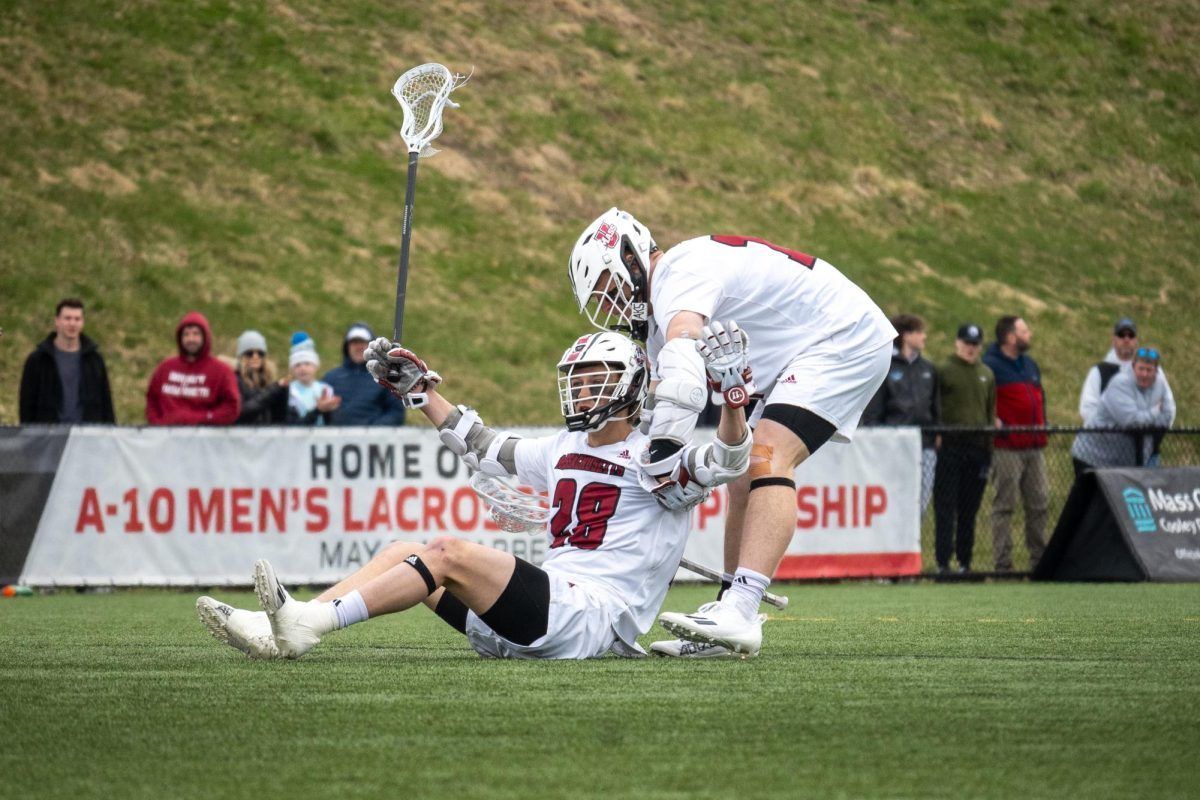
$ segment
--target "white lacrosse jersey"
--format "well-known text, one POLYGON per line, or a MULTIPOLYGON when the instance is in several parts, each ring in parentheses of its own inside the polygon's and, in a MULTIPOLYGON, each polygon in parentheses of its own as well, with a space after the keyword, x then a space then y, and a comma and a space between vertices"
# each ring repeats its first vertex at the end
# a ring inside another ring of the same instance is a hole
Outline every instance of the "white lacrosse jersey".
POLYGON ((658 262, 650 282, 653 318, 646 344, 651 361, 656 365, 670 321, 680 311, 691 311, 725 324, 732 319, 749 334, 751 364, 758 389, 767 395, 789 362, 816 345, 833 349, 847 357, 857 356, 892 342, 897 334, 885 314, 862 289, 826 261, 751 237, 713 235, 690 239, 670 248, 658 262))
POLYGON ((518 481, 548 494, 554 514, 547 527, 551 540, 542 569, 596 589, 605 597, 617 635, 630 646, 651 627, 677 569, 690 528, 690 512, 664 510, 649 491, 654 484, 635 463, 639 451, 648 447, 648 437, 635 430, 625 441, 596 448, 588 445, 586 432, 562 432, 550 436, 518 441, 515 454, 518 481))

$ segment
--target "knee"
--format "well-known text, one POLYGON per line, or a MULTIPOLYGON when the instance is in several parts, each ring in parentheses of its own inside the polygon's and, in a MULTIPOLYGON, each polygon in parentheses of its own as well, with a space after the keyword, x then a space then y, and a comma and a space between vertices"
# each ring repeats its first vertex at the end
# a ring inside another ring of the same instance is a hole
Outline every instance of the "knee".
POLYGON ((797 465, 802 462, 807 455, 807 451, 800 442, 782 444, 769 437, 759 438, 757 431, 751 452, 750 461, 746 476, 745 490, 747 494, 753 490, 771 486, 782 486, 794 488, 794 472, 797 465))
POLYGON ((374 559, 389 567, 394 566, 400 563, 411 554, 418 552, 422 549, 421 545, 409 542, 391 542, 381 549, 374 559))
POLYGON ((454 568, 462 562, 466 543, 461 539, 451 536, 440 536, 429 542, 421 553, 421 558, 432 570, 436 564, 440 574, 446 575, 454 572, 454 568))

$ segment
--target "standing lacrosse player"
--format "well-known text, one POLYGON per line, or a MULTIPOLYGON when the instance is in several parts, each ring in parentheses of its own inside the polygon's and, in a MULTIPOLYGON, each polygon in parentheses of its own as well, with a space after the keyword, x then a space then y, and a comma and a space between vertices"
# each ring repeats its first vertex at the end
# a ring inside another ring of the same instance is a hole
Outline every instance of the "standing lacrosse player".
MULTIPOLYGON (((648 374, 644 350, 623 335, 607 332, 585 335, 572 344, 558 361, 558 389, 567 430, 532 440, 487 427, 472 408, 452 405, 436 391, 441 378, 416 355, 381 338, 367 348, 368 370, 410 407, 418 407, 438 428, 441 441, 474 469, 493 476, 511 477, 551 497, 544 528, 552 540, 541 568, 505 552, 447 535, 426 544, 393 542, 362 568, 309 603, 296 601, 282 588, 266 560, 255 564, 255 587, 266 614, 236 609, 204 596, 196 604, 201 618, 216 638, 256 658, 301 657, 332 630, 423 603, 461 633, 478 653, 486 657, 579 659, 600 657, 611 651, 625 657, 646 654, 635 640, 651 627, 679 564, 689 529, 689 512, 665 508, 636 460, 649 441, 635 427, 647 392, 648 374)), ((747 468, 751 439, 743 411, 725 408, 714 443, 685 449, 681 456, 697 480, 710 487, 733 480, 747 468)), ((708 329, 702 362, 717 370, 747 370, 747 354, 741 344, 708 329)))
POLYGON ((687 473, 679 467, 707 397, 706 376, 715 401, 740 406, 757 399, 749 420, 754 430, 748 473, 731 484, 725 534, 725 572, 720 599, 691 614, 665 613, 659 621, 681 638, 746 651, 760 648, 759 603, 794 534, 796 507, 795 469, 828 440, 849 442, 864 409, 887 374, 896 329, 869 296, 828 262, 751 237, 714 235, 694 238, 661 253, 647 228, 629 214, 612 207, 586 228, 569 257, 569 276, 580 310, 599 328, 625 331, 646 342, 652 366, 646 470, 660 481, 656 491, 668 497, 688 494, 687 473), (749 362, 758 385, 731 370, 715 377, 695 348, 706 324, 733 318, 755 346, 749 362))

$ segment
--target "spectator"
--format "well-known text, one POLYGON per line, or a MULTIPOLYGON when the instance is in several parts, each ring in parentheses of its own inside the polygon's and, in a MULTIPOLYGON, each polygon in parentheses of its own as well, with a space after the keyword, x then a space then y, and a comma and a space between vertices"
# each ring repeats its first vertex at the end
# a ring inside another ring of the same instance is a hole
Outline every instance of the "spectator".
MULTIPOLYGON (((985 434, 962 434, 944 433, 938 454, 934 491, 935 531, 935 557, 939 574, 949 572, 951 553, 957 556, 959 573, 970 572, 974 545, 976 516, 986 487, 992 456, 992 436, 985 434)), ((938 390, 942 424, 948 426, 994 428, 996 405, 996 383, 992 370, 980 362, 982 331, 977 325, 967 323, 958 328, 954 352, 938 370, 938 390)))
POLYGON ((237 341, 237 359, 235 372, 242 402, 240 414, 236 423, 240 425, 259 425, 282 424, 287 421, 288 401, 288 378, 276 379, 275 367, 267 358, 267 344, 264 336, 256 330, 247 330, 240 335, 237 341))
POLYGON ((175 336, 179 355, 165 359, 159 364, 152 375, 146 392, 146 419, 152 425, 231 425, 237 421, 242 404, 236 377, 232 369, 211 354, 212 335, 208 321, 200 312, 187 312, 178 324, 175 336))
POLYGON ((316 426, 332 425, 333 412, 341 405, 341 398, 336 395, 329 384, 315 379, 320 362, 313 340, 306 332, 298 332, 293 335, 289 359, 289 366, 292 378, 289 389, 287 419, 289 424, 316 426))
MULTIPOLYGON (((993 554, 996 571, 1012 571, 1011 526, 1019 495, 1024 507, 1026 541, 1032 570, 1044 551, 1044 534, 1048 513, 1048 484, 1044 457, 1047 435, 1043 432, 1002 433, 995 437, 994 469, 996 493, 992 509, 993 554)), ((1027 353, 1031 346, 1032 333, 1025 320, 1016 316, 1000 317, 996 325, 996 340, 984 355, 984 362, 994 372, 996 385, 996 413, 1002 429, 1008 426, 1042 426, 1046 425, 1045 400, 1039 366, 1027 353)))
MULTIPOLYGON (((1092 419, 1098 408, 1101 394, 1118 370, 1130 370, 1139 343, 1137 327, 1133 320, 1128 317, 1122 317, 1114 324, 1111 348, 1103 361, 1096 364, 1087 374, 1080 397, 1079 412, 1084 426, 1097 427, 1092 419)), ((1173 394, 1165 373, 1160 367, 1156 381, 1162 384, 1167 404, 1174 410, 1175 404, 1173 394)), ((1147 464, 1157 464, 1158 454, 1161 435, 1154 440, 1153 453, 1147 464)), ((1163 427, 1168 427, 1174 422, 1173 418, 1163 427)))
MULTIPOLYGON (((1127 370, 1131 369, 1136 351, 1139 345, 1137 326, 1133 320, 1128 317, 1122 317, 1116 321, 1113 330, 1112 345, 1104 360, 1094 365, 1087 373, 1079 401, 1079 412, 1084 426, 1094 426, 1091 420, 1092 415, 1098 410, 1101 394, 1114 375, 1121 369, 1127 370)), ((1164 371, 1160 368, 1155 382, 1161 384, 1170 405, 1174 408, 1174 398, 1164 371)))
MULTIPOLYGON (((924 319, 914 314, 901 314, 890 320, 898 333, 893 348, 889 373, 863 413, 861 425, 924 426, 939 424, 940 416, 935 365, 921 356, 927 335, 924 319)), ((930 502, 937 457, 935 434, 922 432, 922 472, 920 504, 922 516, 930 502)))
POLYGON ((341 426, 356 425, 404 425, 405 413, 402 404, 388 391, 376 383, 366 369, 364 354, 367 345, 375 336, 365 323, 354 323, 348 330, 343 340, 343 364, 331 370, 324 376, 324 381, 331 386, 335 394, 341 397, 341 406, 333 415, 333 424, 341 426))
MULTIPOLYGON (((1090 428, 1132 428, 1143 427, 1168 428, 1172 424, 1176 411, 1173 397, 1169 393, 1161 375, 1159 350, 1139 347, 1134 353, 1131 368, 1118 370, 1101 392, 1098 406, 1092 414, 1090 428)), ((1102 467, 1139 466, 1148 463, 1157 440, 1154 436, 1145 434, 1082 432, 1076 438, 1071 451, 1076 477, 1088 469, 1102 467)))
POLYGON ((19 392, 19 419, 21 423, 73 424, 78 423, 116 423, 105 363, 94 341, 82 333, 84 322, 84 303, 76 298, 65 298, 56 305, 55 331, 47 336, 26 359, 19 392))

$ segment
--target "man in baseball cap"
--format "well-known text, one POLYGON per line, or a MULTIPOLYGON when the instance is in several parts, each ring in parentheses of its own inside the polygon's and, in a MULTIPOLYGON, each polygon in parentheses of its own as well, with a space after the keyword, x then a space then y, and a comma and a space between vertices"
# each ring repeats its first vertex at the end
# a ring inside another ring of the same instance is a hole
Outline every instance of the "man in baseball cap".
POLYGON ((333 414, 333 424, 341 426, 360 425, 372 426, 404 424, 404 409, 400 401, 376 382, 367 370, 364 355, 367 345, 375 336, 370 327, 363 322, 355 322, 348 327, 343 340, 343 363, 323 375, 323 380, 333 388, 334 393, 342 398, 342 404, 333 414))
MULTIPOLYGON (((977 514, 987 483, 992 456, 992 437, 985 434, 948 434, 943 434, 935 472, 934 491, 935 533, 935 557, 939 573, 949 573, 951 556, 957 556, 959 573, 968 572, 971 567, 977 514)), ((996 400, 995 378, 991 369, 980 361, 983 330, 975 323, 963 323, 957 330, 954 352, 938 368, 938 386, 942 425, 950 426, 968 426, 976 428, 994 427, 996 400)))
MULTIPOLYGON (((1120 316, 1113 325, 1111 341, 1111 347, 1103 361, 1093 365, 1086 375, 1079 402, 1079 412, 1084 426, 1088 426, 1099 408, 1102 394, 1113 376, 1120 370, 1131 370, 1134 357, 1139 345, 1138 327, 1133 319, 1127 316, 1120 316)), ((1173 406, 1174 398, 1164 372, 1160 370, 1157 379, 1163 383, 1165 392, 1173 406)))

